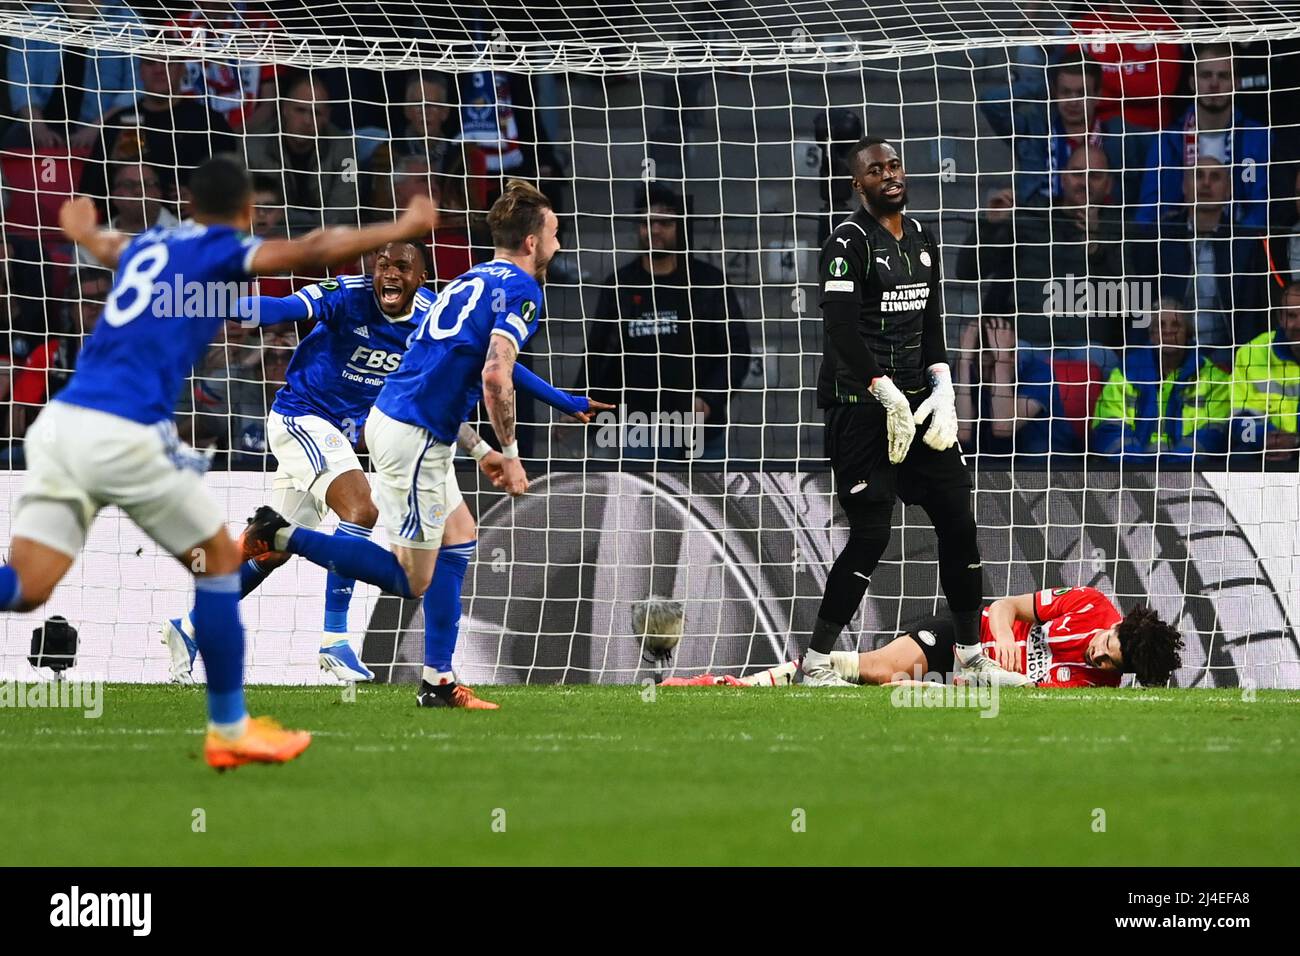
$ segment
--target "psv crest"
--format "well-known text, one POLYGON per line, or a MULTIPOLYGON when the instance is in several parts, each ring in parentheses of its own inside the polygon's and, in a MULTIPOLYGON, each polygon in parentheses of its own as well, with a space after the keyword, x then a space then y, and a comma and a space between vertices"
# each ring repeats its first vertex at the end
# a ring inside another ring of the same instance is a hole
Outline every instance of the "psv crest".
POLYGON ((928 267, 930 266, 932 261, 928 250, 922 250, 919 255, 919 259, 922 265, 928 267))
POLYGON ((841 257, 836 257, 831 262, 829 268, 829 275, 836 277, 841 277, 847 274, 849 270, 848 265, 845 259, 841 257))

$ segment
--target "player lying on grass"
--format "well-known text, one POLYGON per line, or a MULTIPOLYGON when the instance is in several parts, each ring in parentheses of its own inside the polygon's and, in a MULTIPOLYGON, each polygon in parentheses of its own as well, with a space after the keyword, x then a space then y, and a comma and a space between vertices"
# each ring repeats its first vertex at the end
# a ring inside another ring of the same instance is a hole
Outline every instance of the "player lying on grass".
POLYGON ((66 236, 116 272, 114 285, 68 385, 42 410, 25 439, 29 473, 13 519, 9 562, 0 568, 0 609, 27 611, 42 606, 73 564, 101 507, 117 505, 147 534, 195 574, 194 633, 207 670, 208 731, 204 754, 209 765, 222 769, 250 762, 282 762, 294 758, 311 743, 308 732, 284 730, 268 718, 248 718, 243 695, 244 634, 238 610, 240 551, 225 529, 225 519, 199 479, 207 460, 179 442, 174 421, 176 401, 186 376, 205 352, 227 315, 177 313, 172 289, 206 288, 203 301, 223 300, 231 282, 345 262, 395 241, 427 233, 436 220, 436 209, 427 197, 414 199, 397 222, 359 229, 326 229, 297 240, 263 240, 249 236, 253 213, 251 177, 237 159, 218 155, 197 168, 190 181, 194 219, 169 228, 152 228, 135 238, 97 226, 94 203, 84 196, 64 203, 59 222, 66 236))
POLYGON ((425 657, 417 703, 424 707, 497 708, 457 682, 451 665, 458 634, 463 579, 476 536, 476 525, 457 487, 453 458, 458 432, 481 397, 502 447, 500 486, 513 496, 522 495, 529 487, 515 440, 514 372, 516 356, 539 326, 543 303, 540 281, 559 247, 556 216, 545 196, 526 182, 512 179, 487 215, 496 256, 447 284, 421 323, 397 369, 386 379, 364 429, 375 470, 375 498, 392 550, 386 550, 365 539, 326 535, 291 525, 271 507, 260 507, 243 534, 245 558, 285 551, 406 598, 424 597, 425 657))
MULTIPOLYGON (((1181 663, 1182 638, 1176 628, 1162 621, 1152 609, 1141 605, 1123 616, 1099 590, 1087 586, 1040 591, 996 600, 982 612, 981 640, 985 654, 1011 653, 1019 684, 1046 687, 1116 687, 1124 673, 1133 673, 1143 686, 1163 686, 1181 663)), ((917 622, 885 646, 865 653, 833 651, 832 665, 841 679, 854 683, 880 685, 905 680, 944 680, 953 673, 955 633, 949 616, 931 616, 917 622)), ((664 684, 688 686, 720 684, 735 686, 776 686, 792 683, 799 667, 795 661, 742 678, 704 676, 668 679, 664 684)))
MULTIPOLYGON (((345 275, 309 286, 284 298, 260 297, 241 301, 240 313, 259 326, 313 320, 317 323, 296 349, 283 386, 276 394, 266 424, 267 443, 277 462, 270 505, 293 526, 315 529, 330 511, 340 519, 334 536, 368 539, 379 515, 356 451, 367 417, 388 375, 397 369, 409 342, 435 303, 434 297, 424 286, 428 273, 422 248, 415 243, 391 243, 377 254, 372 275, 345 275)), ((373 678, 347 641, 347 616, 355 581, 327 567, 323 636, 318 657, 321 667, 342 681, 367 681, 373 678)), ((552 387, 524 366, 516 364, 512 378, 519 391, 585 421, 591 408, 609 407, 552 387)), ((191 616, 169 620, 162 631, 172 656, 171 673, 174 682, 190 683, 196 647, 191 616)), ((463 424, 458 437, 462 448, 475 455, 488 478, 500 480, 503 464, 500 453, 489 449, 474 429, 463 424)), ((279 554, 247 560, 240 566, 241 598, 252 592, 290 556, 279 554)), ((445 554, 444 566, 470 556, 471 547, 463 545, 445 554)))

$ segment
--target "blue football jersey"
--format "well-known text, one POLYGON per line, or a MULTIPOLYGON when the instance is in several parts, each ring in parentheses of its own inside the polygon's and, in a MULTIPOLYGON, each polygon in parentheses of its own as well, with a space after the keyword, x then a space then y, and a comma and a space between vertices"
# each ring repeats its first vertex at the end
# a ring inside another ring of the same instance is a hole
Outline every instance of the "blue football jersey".
POLYGON ((389 375, 375 405, 391 418, 423 428, 444 444, 453 444, 459 429, 483 394, 481 376, 490 337, 494 334, 507 335, 521 351, 540 323, 542 308, 542 291, 535 278, 513 264, 499 259, 478 265, 447 285, 434 301, 412 339, 408 351, 395 372, 389 375))
POLYGON ((253 253, 262 241, 225 225, 203 225, 189 221, 171 227, 150 229, 132 240, 120 257, 113 286, 97 323, 81 351, 72 379, 54 400, 107 412, 145 425, 172 418, 184 380, 204 354, 226 318, 238 318, 238 299, 251 293, 246 285, 253 253))
POLYGON ((307 304, 308 314, 318 323, 297 347, 286 372, 286 383, 276 394, 271 409, 287 416, 312 415, 327 419, 356 444, 362 434, 364 422, 387 377, 397 369, 411 337, 434 302, 432 294, 426 289, 417 290, 409 316, 393 319, 383 313, 375 297, 371 275, 346 275, 300 289, 295 295, 307 304))

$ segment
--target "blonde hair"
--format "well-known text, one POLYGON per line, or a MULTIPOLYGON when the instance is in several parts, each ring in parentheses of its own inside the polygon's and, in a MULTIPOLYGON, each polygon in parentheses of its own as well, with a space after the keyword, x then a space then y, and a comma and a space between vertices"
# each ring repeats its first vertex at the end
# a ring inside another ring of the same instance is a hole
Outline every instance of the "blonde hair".
POLYGON ((537 234, 542 228, 546 211, 552 208, 549 200, 532 184, 520 179, 510 179, 500 197, 493 204, 488 214, 487 221, 494 245, 499 249, 513 251, 519 248, 527 236, 537 234))

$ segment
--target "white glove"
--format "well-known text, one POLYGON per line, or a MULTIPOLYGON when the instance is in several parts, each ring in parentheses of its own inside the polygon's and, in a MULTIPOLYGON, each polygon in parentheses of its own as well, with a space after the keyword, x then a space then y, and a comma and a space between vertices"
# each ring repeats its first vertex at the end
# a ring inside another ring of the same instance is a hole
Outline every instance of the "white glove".
POLYGON ((955 406, 955 393, 952 385, 949 365, 937 364, 930 367, 932 391, 915 412, 915 423, 919 426, 932 415, 931 425, 922 437, 925 444, 937 451, 944 451, 956 443, 958 432, 958 421, 955 406))
POLYGON ((916 430, 916 426, 909 403, 906 397, 887 376, 880 376, 871 383, 869 390, 886 411, 887 425, 888 457, 891 463, 896 464, 901 463, 906 457, 916 430))

